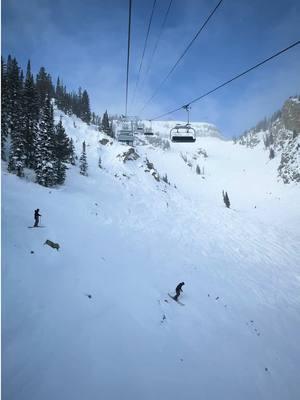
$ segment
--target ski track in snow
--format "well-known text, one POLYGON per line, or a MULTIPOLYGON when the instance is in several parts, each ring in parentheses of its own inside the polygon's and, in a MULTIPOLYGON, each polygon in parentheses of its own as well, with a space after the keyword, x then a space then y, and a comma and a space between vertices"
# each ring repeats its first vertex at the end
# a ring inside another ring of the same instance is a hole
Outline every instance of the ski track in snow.
POLYGON ((2 265, 3 399, 84 399, 170 399, 176 396, 189 400, 200 399, 298 399, 300 395, 298 371, 300 359, 299 331, 300 327, 299 187, 280 183, 276 179, 277 158, 268 163, 266 153, 260 148, 250 149, 214 138, 198 138, 196 144, 172 144, 168 152, 152 146, 137 146, 140 159, 123 163, 115 157, 129 147, 115 143, 103 147, 99 142, 103 135, 75 118, 63 116, 63 124, 80 152, 82 140, 86 141, 90 177, 79 176, 78 167, 70 167, 64 187, 48 189, 6 173, 3 163, 2 188, 2 265), (166 172, 171 185, 156 181, 145 169, 146 156, 162 177, 166 172), (176 304, 168 295, 181 280, 186 282, 181 298, 186 307, 176 304), (44 229, 31 229, 33 210, 40 207, 44 229), (228 192, 233 209, 225 209, 222 199, 222 189, 228 192), (59 252, 43 244, 46 239, 60 243, 59 252), (193 158, 200 147, 207 151, 208 157, 193 158), (205 169, 204 179, 194 172, 197 164, 205 169), (185 153, 194 166, 189 167, 179 154, 185 153), (97 166, 101 155, 103 170, 97 166))

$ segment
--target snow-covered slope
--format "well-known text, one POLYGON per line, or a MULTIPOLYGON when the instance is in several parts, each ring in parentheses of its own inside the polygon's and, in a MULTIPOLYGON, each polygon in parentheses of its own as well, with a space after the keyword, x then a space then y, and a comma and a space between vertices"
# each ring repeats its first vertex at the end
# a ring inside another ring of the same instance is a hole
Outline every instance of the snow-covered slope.
POLYGON ((2 358, 3 398, 12 400, 95 399, 167 400, 177 397, 188 400, 250 399, 295 400, 300 396, 298 369, 300 360, 299 330, 300 324, 299 187, 277 183, 274 163, 267 163, 263 150, 258 147, 250 149, 211 137, 198 138, 195 144, 172 144, 168 152, 148 144, 137 146, 138 160, 124 163, 119 155, 129 148, 112 141, 104 146, 98 142, 105 136, 76 119, 63 116, 63 124, 80 152, 82 140, 86 140, 89 169, 89 177, 80 176, 78 167, 70 168, 65 186, 54 189, 48 189, 6 173, 4 163, 2 186, 2 244, 3 248, 2 287, 2 358), (185 282, 182 307, 167 296, 181 280, 185 282), (27 229, 33 222, 33 209, 41 209, 43 229, 27 229), (227 190, 233 209, 225 209, 221 191, 227 190), (169 185, 152 177, 154 168, 162 176, 167 174, 169 185), (43 244, 48 239, 60 244, 59 252, 43 244), (203 174, 197 176, 195 169, 198 164, 203 174), (99 155, 102 161, 102 170, 98 166, 99 155), (149 172, 149 162, 153 163, 153 169, 149 172))

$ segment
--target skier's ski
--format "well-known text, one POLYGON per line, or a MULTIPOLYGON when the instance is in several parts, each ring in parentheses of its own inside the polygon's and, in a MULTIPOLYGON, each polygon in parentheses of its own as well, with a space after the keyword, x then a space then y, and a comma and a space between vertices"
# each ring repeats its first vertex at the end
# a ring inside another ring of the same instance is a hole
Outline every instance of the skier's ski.
POLYGON ((43 228, 46 226, 35 226, 37 227, 33 226, 28 226, 28 228, 43 228))
POLYGON ((174 301, 183 306, 186 305, 178 300, 175 300, 175 297, 173 296, 169 293, 168 292, 169 297, 173 299, 174 301))

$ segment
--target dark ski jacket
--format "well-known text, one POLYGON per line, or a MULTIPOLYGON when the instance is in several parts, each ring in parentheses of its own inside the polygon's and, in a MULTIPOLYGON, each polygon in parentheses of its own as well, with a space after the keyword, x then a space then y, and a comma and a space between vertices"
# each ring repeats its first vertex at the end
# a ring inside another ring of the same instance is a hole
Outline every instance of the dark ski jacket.
POLYGON ((177 285, 176 289, 176 293, 178 293, 183 292, 182 287, 184 284, 184 282, 181 282, 181 283, 177 285))
POLYGON ((34 214, 34 218, 37 219, 39 219, 37 218, 41 216, 38 211, 38 210, 39 209, 35 210, 34 214))

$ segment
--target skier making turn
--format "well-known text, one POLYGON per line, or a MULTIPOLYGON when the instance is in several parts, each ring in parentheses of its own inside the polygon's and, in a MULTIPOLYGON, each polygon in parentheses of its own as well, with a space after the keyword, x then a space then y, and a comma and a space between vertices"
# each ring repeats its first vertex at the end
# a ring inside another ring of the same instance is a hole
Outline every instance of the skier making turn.
POLYGON ((177 301, 179 296, 180 296, 180 293, 183 292, 182 287, 182 286, 186 283, 182 282, 178 284, 175 290, 176 290, 176 295, 174 296, 174 300, 177 301))

